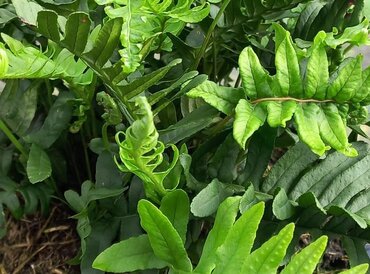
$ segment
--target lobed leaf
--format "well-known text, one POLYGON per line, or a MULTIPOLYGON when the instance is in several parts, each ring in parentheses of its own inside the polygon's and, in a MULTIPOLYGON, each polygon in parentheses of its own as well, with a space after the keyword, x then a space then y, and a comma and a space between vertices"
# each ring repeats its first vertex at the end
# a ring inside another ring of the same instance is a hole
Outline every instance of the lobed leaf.
POLYGON ((254 240, 256 236, 256 232, 262 217, 264 210, 264 203, 261 202, 248 209, 235 223, 227 235, 223 245, 219 247, 216 254, 217 258, 216 267, 213 273, 217 274, 222 273, 251 273, 249 272, 242 272, 241 268, 252 248, 254 240))
POLYGON ((202 252, 200 260, 194 272, 199 273, 209 273, 215 268, 216 264, 216 260, 215 255, 217 250, 224 242, 226 238, 233 226, 238 212, 240 197, 229 197, 222 202, 218 208, 214 224, 206 239, 202 252))
POLYGON ((311 243, 297 254, 292 257, 289 263, 281 272, 281 274, 294 274, 296 273, 309 274, 313 273, 322 255, 326 248, 326 245, 328 240, 327 236, 321 236, 321 237, 312 243, 311 243))
POLYGON ((244 261, 242 265, 241 271, 236 272, 238 273, 257 273, 261 274, 268 273, 275 273, 284 257, 287 249, 293 237, 294 228, 294 224, 292 223, 284 227, 279 233, 279 234, 271 238, 259 248, 250 254, 244 261))
POLYGON ((235 119, 233 127, 233 135, 235 139, 240 145, 244 150, 247 141, 252 135, 256 131, 263 125, 265 121, 267 116, 265 111, 261 105, 254 105, 250 104, 247 100, 241 99, 236 107, 235 112, 235 119))
POLYGON ((244 93, 242 89, 239 89, 227 87, 221 87, 214 83, 210 81, 205 81, 186 94, 190 97, 197 98, 199 97, 205 100, 206 102, 220 111, 230 116, 233 112, 240 99, 245 98, 244 93))

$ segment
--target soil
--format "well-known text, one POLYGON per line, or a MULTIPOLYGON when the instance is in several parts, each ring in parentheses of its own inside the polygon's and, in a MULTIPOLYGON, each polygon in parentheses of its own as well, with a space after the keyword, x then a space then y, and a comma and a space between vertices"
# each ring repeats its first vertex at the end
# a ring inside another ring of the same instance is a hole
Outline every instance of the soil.
POLYGON ((25 217, 20 220, 16 220, 7 213, 7 233, 5 237, 0 240, 0 274, 30 274, 43 273, 58 274, 69 273, 67 274, 79 273, 79 268, 76 266, 71 266, 66 262, 76 256, 80 245, 78 236, 75 230, 76 224, 75 220, 68 218, 73 214, 64 204, 58 204, 53 206, 50 212, 46 217, 39 214, 25 217))

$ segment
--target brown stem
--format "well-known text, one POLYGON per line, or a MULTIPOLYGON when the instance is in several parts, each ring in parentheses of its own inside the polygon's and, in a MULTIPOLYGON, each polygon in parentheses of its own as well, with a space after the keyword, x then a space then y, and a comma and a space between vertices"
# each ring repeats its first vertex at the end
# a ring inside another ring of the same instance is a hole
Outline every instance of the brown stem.
POLYGON ((335 102, 335 101, 330 99, 326 100, 307 99, 299 99, 291 97, 274 97, 270 98, 265 98, 257 99, 250 102, 253 104, 255 104, 268 101, 275 101, 279 102, 290 101, 294 101, 300 103, 322 103, 335 102))

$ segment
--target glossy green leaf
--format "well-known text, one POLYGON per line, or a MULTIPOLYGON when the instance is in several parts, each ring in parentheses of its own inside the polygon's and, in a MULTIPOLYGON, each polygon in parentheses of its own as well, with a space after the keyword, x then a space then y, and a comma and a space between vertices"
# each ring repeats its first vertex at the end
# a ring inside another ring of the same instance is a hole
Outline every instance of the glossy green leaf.
POLYGON ((245 97, 243 90, 234 88, 226 87, 222 87, 210 81, 205 81, 200 85, 193 89, 187 93, 188 97, 197 98, 199 97, 203 99, 209 104, 225 114, 230 115, 234 112, 234 110, 240 99, 245 97))
POLYGON ((34 184, 35 183, 43 181, 49 177, 50 177, 52 171, 49 157, 45 151, 41 148, 35 144, 32 144, 30 151, 29 156, 27 163, 27 175, 30 182, 34 184))
POLYGON ((363 71, 362 74, 362 82, 361 86, 352 99, 355 102, 359 102, 363 100, 369 96, 370 92, 370 67, 369 67, 363 71))
POLYGON ((338 75, 330 85, 327 91, 327 98, 333 98, 339 102, 344 102, 351 99, 354 96, 361 86, 362 80, 362 57, 360 54, 358 57, 350 60, 342 66, 338 72, 338 75))
POLYGON ((328 239, 327 236, 323 236, 311 243, 297 254, 293 256, 291 260, 287 266, 282 270, 281 274, 294 274, 296 273, 309 274, 313 273, 322 255, 325 250, 328 239))
POLYGON ((107 249, 100 253, 98 257, 94 260, 93 265, 94 268, 104 271, 113 272, 128 272, 140 270, 151 269, 158 269, 166 267, 166 263, 156 257, 151 246, 147 235, 140 235, 142 236, 135 237, 122 241, 111 246, 107 249))
POLYGON ((250 254, 247 258, 243 260, 242 265, 242 270, 235 273, 257 273, 261 274, 268 273, 275 273, 284 257, 287 249, 293 237, 294 228, 294 224, 292 223, 284 227, 279 233, 279 234, 271 238, 259 248, 250 254))
POLYGON ((222 274, 231 273, 251 273, 249 272, 241 272, 241 268, 252 248, 256 233, 258 227, 264 211, 264 203, 258 203, 249 209, 236 221, 234 225, 229 231, 223 245, 217 250, 217 260, 216 267, 213 273, 217 274, 222 273, 222 274))
POLYGON ((122 18, 116 18, 110 20, 106 22, 100 30, 97 37, 95 41, 92 49, 84 54, 84 58, 88 59, 92 63, 99 67, 103 67, 112 55, 119 42, 119 39, 122 27, 122 18))
POLYGON ((194 272, 199 273, 210 273, 214 269, 216 261, 215 255, 217 250, 224 242, 227 236, 235 221, 236 216, 237 216, 240 199, 240 197, 229 197, 222 202, 218 208, 215 220, 213 227, 209 233, 205 242, 200 260, 194 272))
POLYGON ((368 271, 369 265, 367 264, 360 264, 362 265, 358 265, 350 269, 340 272, 340 274, 364 274, 368 273, 368 271))
POLYGON ((309 103, 307 104, 298 104, 295 112, 294 117, 297 127, 298 132, 300 139, 304 142, 310 147, 312 151, 319 155, 323 155, 325 151, 329 149, 322 140, 320 134, 320 125, 318 119, 320 111, 320 107, 313 103, 309 103))
POLYGON ((276 44, 275 50, 276 52, 275 63, 277 71, 276 74, 277 82, 278 80, 280 86, 280 90, 278 94, 283 97, 285 96, 300 97, 302 96, 302 83, 297 55, 293 46, 291 38, 289 33, 283 28, 280 25, 274 24, 276 44))
POLYGON ((184 244, 185 243, 186 237, 187 227, 189 219, 190 204, 188 196, 183 190, 178 189, 171 192, 164 196, 161 202, 160 209, 164 215, 168 218, 176 230, 179 234, 184 244))
POLYGON ((170 63, 166 66, 162 67, 159 69, 153 72, 143 76, 135 80, 128 84, 124 85, 120 85, 119 87, 121 94, 121 96, 125 96, 128 99, 134 98, 142 93, 148 88, 154 85, 160 80, 175 66, 181 63, 181 59, 175 59, 170 63))
POLYGON ((148 234, 149 240, 155 255, 160 259, 166 262, 176 270, 181 271, 188 272, 192 270, 192 265, 187 255, 180 236, 167 217, 157 208, 151 202, 144 200, 140 200, 138 206, 138 210, 141 220, 141 225, 148 234))
POLYGON ((323 43, 323 39, 327 36, 324 32, 320 32, 315 38, 315 39, 311 55, 308 60, 306 72, 304 82, 305 97, 308 98, 324 99, 326 96, 326 91, 329 79, 328 60, 325 48, 323 43))
POLYGON ((321 122, 319 125, 321 139, 328 144, 333 148, 341 152, 345 155, 351 157, 357 156, 357 152, 355 149, 351 148, 349 144, 348 144, 346 128, 335 104, 329 104, 324 104, 320 107, 322 109, 319 115, 321 122))
POLYGON ((247 100, 241 99, 238 104, 235 111, 235 119, 233 127, 233 135, 235 139, 240 145, 244 150, 246 145, 247 140, 251 137, 253 133, 259 129, 264 123, 266 119, 266 112, 260 104, 254 105, 250 104, 247 100))
POLYGON ((69 15, 65 28, 65 38, 61 41, 62 45, 66 46, 69 50, 79 56, 81 54, 82 54, 86 46, 89 33, 90 29, 91 21, 86 13, 80 12, 76 12, 69 15))
POLYGON ((277 127, 279 126, 286 127, 286 122, 291 120, 296 109, 297 105, 298 104, 294 101, 276 102, 272 101, 267 103, 267 120, 268 124, 272 127, 277 127))
POLYGON ((261 65, 257 55, 255 53, 251 47, 247 47, 240 53, 239 60, 240 74, 241 74, 243 86, 247 96, 252 99, 256 99, 258 97, 265 97, 263 96, 269 97, 273 94, 268 83, 268 78, 269 76, 265 69, 261 65))

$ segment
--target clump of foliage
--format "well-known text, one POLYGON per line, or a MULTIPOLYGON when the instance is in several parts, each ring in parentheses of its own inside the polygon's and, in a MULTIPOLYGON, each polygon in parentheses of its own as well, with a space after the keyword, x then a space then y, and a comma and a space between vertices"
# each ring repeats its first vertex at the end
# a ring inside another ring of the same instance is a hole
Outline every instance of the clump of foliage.
MULTIPOLYGON (((126 272, 148 270, 153 273, 290 273, 319 273, 326 270, 320 260, 329 240, 339 240, 348 256, 351 269, 335 269, 344 273, 367 273, 369 257, 364 247, 370 240, 370 146, 357 137, 369 139, 364 128, 369 127, 368 108, 370 101, 370 68, 363 68, 362 55, 348 56, 354 47, 369 45, 370 6, 368 1, 328 0, 249 1, 213 0, 90 0, 15 0, 3 2, 0 8, 0 77, 5 86, 0 92, 0 212, 9 211, 16 219, 39 210, 46 214, 53 199, 64 200, 74 212, 82 249, 73 261, 80 264, 81 273, 126 272), (298 239, 302 234, 310 234, 315 241, 298 251, 298 239)), ((0 217, 0 237, 6 234, 4 213, 0 217)))

